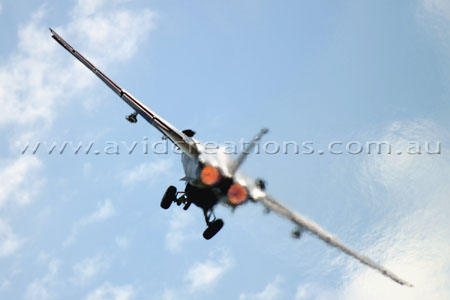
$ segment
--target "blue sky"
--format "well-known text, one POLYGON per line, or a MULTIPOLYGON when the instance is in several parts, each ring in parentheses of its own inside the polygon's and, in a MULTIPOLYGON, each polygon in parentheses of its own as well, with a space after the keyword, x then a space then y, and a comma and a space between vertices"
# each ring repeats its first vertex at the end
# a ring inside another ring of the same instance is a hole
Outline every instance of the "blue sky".
POLYGON ((448 299, 450 295, 449 185, 450 165, 449 151, 450 6, 445 0, 387 1, 286 1, 281 4, 270 1, 90 1, 84 0, 60 2, 0 0, 0 126, 2 143, 0 165, 0 299, 85 299, 89 300, 172 299, 269 299, 448 299), (187 212, 176 206, 165 212, 159 206, 160 198, 168 185, 174 184, 182 189, 180 155, 132 154, 50 154, 43 153, 20 155, 25 143, 75 141, 104 146, 109 141, 159 142, 161 135, 142 120, 133 126, 123 119, 131 110, 94 76, 50 38, 50 26, 124 88, 180 129, 193 128, 199 140, 225 142, 249 138, 265 125, 271 129, 266 141, 313 141, 318 149, 334 141, 387 141, 396 149, 407 149, 409 141, 441 143, 441 154, 339 155, 263 154, 251 156, 243 167, 248 174, 267 179, 269 194, 312 219, 356 249, 371 257, 415 285, 413 289, 401 287, 310 236, 297 240, 291 238, 292 225, 273 214, 265 215, 262 207, 251 203, 232 212, 220 206, 216 213, 225 220, 225 228, 211 241, 203 241, 204 222, 201 211, 193 207, 187 212))

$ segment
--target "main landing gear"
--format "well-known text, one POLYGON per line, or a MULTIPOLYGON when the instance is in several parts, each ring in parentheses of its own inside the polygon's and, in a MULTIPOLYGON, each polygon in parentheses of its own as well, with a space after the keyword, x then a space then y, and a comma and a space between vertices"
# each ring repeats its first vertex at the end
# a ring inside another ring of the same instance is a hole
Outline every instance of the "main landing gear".
POLYGON ((183 209, 186 210, 189 208, 192 202, 188 201, 188 200, 184 192, 177 192, 177 190, 175 186, 169 186, 166 191, 161 201, 160 206, 164 209, 168 209, 174 201, 179 207, 181 204, 185 204, 184 205, 183 209), (182 194, 182 196, 178 198, 178 194, 182 194))
POLYGON ((216 219, 216 218, 212 210, 204 210, 205 220, 207 224, 208 227, 206 229, 203 233, 203 237, 207 240, 211 239, 214 236, 220 231, 224 224, 223 220, 219 219, 216 219), (211 220, 212 217, 212 222, 211 220))
MULTIPOLYGON (((198 204, 210 203, 205 199, 197 199, 201 201, 195 201, 196 205, 202 207, 204 212, 204 215, 207 226, 206 230, 203 232, 203 236, 207 241, 213 237, 220 231, 224 224, 223 220, 216 218, 213 212, 212 207, 204 207, 198 204)), ((179 207, 182 204, 184 204, 183 209, 186 210, 188 209, 193 201, 186 196, 191 193, 183 192, 177 192, 176 186, 169 186, 166 191, 161 201, 160 206, 164 209, 168 209, 174 201, 179 207)), ((200 197, 200 194, 196 195, 200 197)))

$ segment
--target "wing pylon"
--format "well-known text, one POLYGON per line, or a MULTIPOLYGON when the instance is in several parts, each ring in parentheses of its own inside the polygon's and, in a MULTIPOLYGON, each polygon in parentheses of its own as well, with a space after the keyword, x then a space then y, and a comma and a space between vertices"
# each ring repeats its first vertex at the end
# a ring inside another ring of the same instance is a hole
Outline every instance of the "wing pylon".
POLYGON ((198 156, 198 149, 195 141, 187 136, 182 132, 147 107, 136 98, 124 89, 123 89, 102 72, 80 53, 76 50, 52 29, 50 27, 49 29, 52 35, 52 38, 76 58, 99 78, 115 93, 137 113, 141 116, 170 140, 184 152, 191 157, 198 156))

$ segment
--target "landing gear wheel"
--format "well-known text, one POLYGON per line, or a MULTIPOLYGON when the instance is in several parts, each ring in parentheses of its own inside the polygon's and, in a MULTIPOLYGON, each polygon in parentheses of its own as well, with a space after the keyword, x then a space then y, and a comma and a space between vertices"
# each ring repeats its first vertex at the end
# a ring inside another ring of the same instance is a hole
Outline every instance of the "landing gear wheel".
POLYGON ((176 199, 176 196, 177 190, 175 186, 169 186, 166 191, 162 199, 161 204, 160 204, 163 209, 168 209, 171 205, 176 199))
POLYGON ((216 234, 220 231, 224 224, 224 223, 221 219, 217 219, 209 224, 208 228, 203 232, 203 237, 207 240, 211 239, 216 234))

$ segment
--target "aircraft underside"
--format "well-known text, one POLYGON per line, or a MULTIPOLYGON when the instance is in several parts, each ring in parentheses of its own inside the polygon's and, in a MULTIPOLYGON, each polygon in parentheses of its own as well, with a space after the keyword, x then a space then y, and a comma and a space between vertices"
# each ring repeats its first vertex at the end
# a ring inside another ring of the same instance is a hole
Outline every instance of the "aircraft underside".
POLYGON ((207 227, 203 234, 203 237, 208 240, 212 238, 222 228, 224 224, 222 220, 215 217, 213 210, 214 207, 220 199, 219 198, 212 188, 203 188, 197 187, 187 182, 185 192, 178 192, 175 186, 169 186, 166 191, 161 201, 161 207, 164 209, 168 209, 174 201, 178 206, 183 205, 184 210, 188 209, 192 203, 203 210, 205 220, 207 227))

